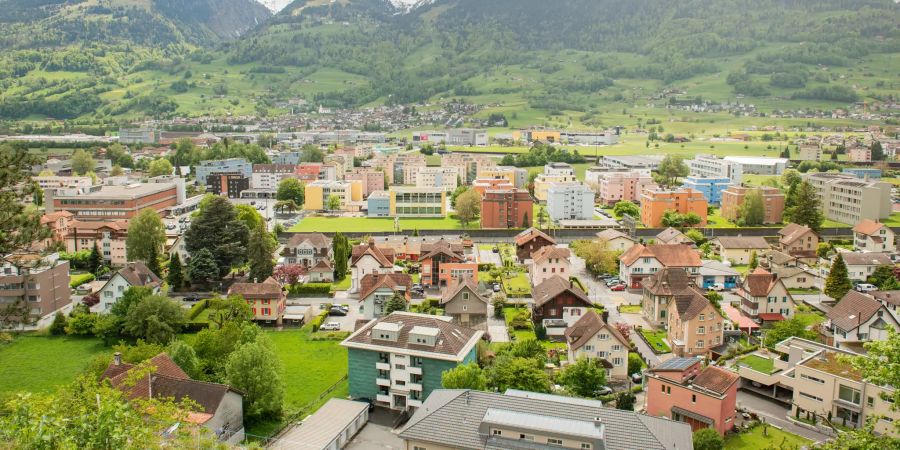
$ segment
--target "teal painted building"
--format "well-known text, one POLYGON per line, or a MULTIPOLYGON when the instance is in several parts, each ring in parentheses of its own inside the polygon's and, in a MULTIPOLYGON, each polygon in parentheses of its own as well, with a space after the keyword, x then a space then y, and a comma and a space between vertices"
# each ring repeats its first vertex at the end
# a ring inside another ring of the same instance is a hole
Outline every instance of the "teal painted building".
POLYGON ((431 392, 441 388, 442 373, 461 364, 466 364, 477 360, 476 344, 484 332, 461 327, 453 323, 451 318, 403 312, 396 312, 388 316, 371 322, 347 338, 341 345, 348 348, 349 390, 352 399, 369 399, 380 405, 400 410, 419 407, 431 392))

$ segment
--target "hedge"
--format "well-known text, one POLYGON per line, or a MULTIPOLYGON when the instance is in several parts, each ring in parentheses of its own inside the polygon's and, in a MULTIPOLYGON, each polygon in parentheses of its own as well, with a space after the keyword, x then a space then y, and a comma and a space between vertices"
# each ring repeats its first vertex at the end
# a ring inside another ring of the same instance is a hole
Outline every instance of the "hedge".
POLYGON ((327 318, 329 313, 328 308, 326 310, 318 314, 312 321, 312 328, 313 332, 317 332, 318 330, 327 318))
POLYGON ((95 280, 95 276, 89 272, 85 274, 78 274, 72 275, 70 282, 70 288, 76 288, 81 285, 95 280))
POLYGON ((194 319, 208 307, 208 299, 203 299, 192 306, 187 315, 188 322, 194 319))
POLYGON ((332 284, 328 283, 308 283, 304 284, 296 284, 288 287, 288 291, 289 295, 300 296, 331 296, 332 294, 331 287, 332 289, 332 284))

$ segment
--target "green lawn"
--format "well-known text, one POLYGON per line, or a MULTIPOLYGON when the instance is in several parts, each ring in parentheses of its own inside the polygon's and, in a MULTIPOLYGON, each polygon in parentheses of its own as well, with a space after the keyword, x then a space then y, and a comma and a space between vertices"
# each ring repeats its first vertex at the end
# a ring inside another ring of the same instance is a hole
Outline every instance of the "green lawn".
POLYGON ((531 294, 531 284, 527 274, 522 272, 516 272, 515 277, 508 278, 505 276, 502 277, 502 284, 504 291, 507 295, 513 295, 522 296, 531 294))
POLYGON ((801 437, 770 426, 766 427, 768 436, 763 436, 763 431, 764 427, 760 425, 747 432, 738 434, 733 434, 726 438, 725 447, 726 450, 754 450, 770 448, 788 449, 797 448, 810 445, 811 441, 801 437))
POLYGON ((94 275, 89 273, 85 273, 81 274, 70 274, 70 286, 77 287, 83 284, 94 280, 94 275))
POLYGON ((708 215, 707 222, 707 228, 715 228, 719 229, 730 228, 737 228, 737 225, 721 216, 721 210, 717 208, 713 214, 708 215))
POLYGON ((824 322, 827 319, 822 315, 816 312, 797 312, 794 317, 803 322, 806 327, 807 327, 824 322))
POLYGON ((738 365, 747 367, 762 373, 771 374, 774 370, 774 360, 751 354, 744 357, 739 360, 738 365))
POLYGON ((51 337, 23 335, 10 344, 0 346, 0 395, 21 392, 48 392, 73 381, 77 375, 83 371, 90 360, 97 355, 110 354, 111 350, 103 345, 100 340, 91 338, 51 337))
MULTIPOLYGON (((393 218, 340 217, 314 217, 304 218, 288 231, 293 232, 391 232, 395 230, 393 218)), ((455 216, 441 218, 402 218, 398 220, 401 231, 423 230, 462 230, 463 228, 455 216)), ((477 222, 470 223, 468 229, 475 229, 479 226, 477 222)))
POLYGON ((663 330, 654 331, 647 328, 642 328, 640 332, 657 352, 666 353, 671 352, 671 349, 665 341, 666 337, 666 332, 663 330))
POLYGON ((345 291, 350 289, 352 281, 350 275, 346 275, 343 279, 336 282, 332 284, 332 291, 345 291))
POLYGON ((621 313, 636 314, 642 313, 642 309, 640 305, 619 305, 617 310, 621 313))

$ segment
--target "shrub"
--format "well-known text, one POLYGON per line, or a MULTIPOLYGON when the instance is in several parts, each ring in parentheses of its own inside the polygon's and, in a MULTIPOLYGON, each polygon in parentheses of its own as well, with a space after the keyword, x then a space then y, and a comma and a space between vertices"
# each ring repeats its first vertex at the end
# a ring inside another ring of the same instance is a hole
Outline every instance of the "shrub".
POLYGON ((67 323, 65 315, 60 312, 57 312, 51 325, 49 328, 49 332, 53 335, 61 335, 65 334, 65 330, 67 323))
POLYGON ((96 322, 96 316, 89 313, 80 313, 72 316, 69 320, 65 328, 66 334, 82 336, 92 335, 95 322, 96 322))
POLYGON ((332 294, 331 290, 332 286, 330 283, 305 283, 307 284, 296 285, 298 284, 293 285, 288 288, 288 294, 302 297, 307 296, 313 297, 316 296, 331 296, 332 294))
POLYGON ((194 320, 197 316, 201 314, 208 306, 208 299, 203 299, 193 305, 187 314, 187 319, 190 321, 194 320))
POLYGON ((82 274, 74 275, 70 282, 70 288, 76 288, 81 285, 95 280, 95 276, 91 273, 82 274))
POLYGON ((312 328, 313 332, 317 332, 328 316, 328 308, 326 310, 318 314, 312 321, 312 328))

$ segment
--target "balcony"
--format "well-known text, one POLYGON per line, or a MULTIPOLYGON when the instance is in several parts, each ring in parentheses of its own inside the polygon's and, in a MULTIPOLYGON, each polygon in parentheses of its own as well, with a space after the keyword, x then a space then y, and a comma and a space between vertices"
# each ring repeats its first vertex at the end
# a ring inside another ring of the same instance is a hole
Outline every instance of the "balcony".
POLYGON ((422 402, 423 401, 410 399, 408 397, 407 402, 407 406, 412 407, 414 407, 418 408, 422 406, 422 402))
POLYGON ((376 362, 376 369, 379 370, 389 371, 391 368, 390 364, 386 362, 376 362))
POLYGON ((421 391, 424 389, 423 388, 422 384, 410 382, 406 384, 406 388, 413 391, 421 391))
POLYGON ((391 401, 391 396, 387 394, 377 394, 375 399, 377 402, 388 403, 388 405, 391 401))
POLYGON ((390 387, 391 383, 389 379, 381 378, 376 378, 376 385, 386 387, 390 387))
POLYGON ((408 366, 407 369, 408 373, 414 375, 422 375, 422 369, 421 367, 413 366, 408 366))
POLYGON ((391 389, 392 391, 396 391, 401 393, 405 393, 409 391, 410 389, 410 384, 408 383, 401 385, 395 383, 391 385, 391 389))

